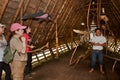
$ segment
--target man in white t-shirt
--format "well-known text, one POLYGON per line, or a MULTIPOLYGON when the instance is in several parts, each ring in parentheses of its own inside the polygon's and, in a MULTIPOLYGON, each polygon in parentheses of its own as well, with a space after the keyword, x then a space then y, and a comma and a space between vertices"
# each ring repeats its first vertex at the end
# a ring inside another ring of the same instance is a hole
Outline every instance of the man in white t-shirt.
POLYGON ((106 39, 103 35, 102 37, 101 29, 99 28, 95 29, 95 31, 96 35, 90 40, 90 44, 91 43, 93 47, 91 48, 93 49, 92 52, 92 59, 91 66, 91 70, 89 71, 90 73, 94 71, 95 67, 96 59, 97 57, 99 62, 100 67, 100 71, 103 75, 104 74, 103 67, 103 52, 102 54, 103 46, 107 45, 106 44, 106 39))

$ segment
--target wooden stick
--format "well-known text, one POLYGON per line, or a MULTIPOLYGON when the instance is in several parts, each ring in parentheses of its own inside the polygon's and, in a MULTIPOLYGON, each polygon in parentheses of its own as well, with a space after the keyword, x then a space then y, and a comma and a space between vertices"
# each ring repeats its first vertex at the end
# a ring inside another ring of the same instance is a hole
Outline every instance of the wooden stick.
POLYGON ((88 33, 90 30, 89 25, 89 21, 90 9, 92 0, 91 0, 88 7, 87 16, 87 25, 88 33))
POLYGON ((48 60, 43 50, 42 52, 44 57, 46 61, 48 60))
POLYGON ((1 22, 2 15, 3 15, 7 5, 8 5, 9 0, 5 0, 5 2, 0 12, 0 20, 1 22))
POLYGON ((117 60, 115 61, 120 61, 120 59, 118 58, 113 57, 108 55, 103 55, 106 57, 110 59, 117 60))
POLYGON ((49 43, 47 43, 47 44, 38 49, 33 50, 31 53, 34 53, 42 50, 43 48, 47 47, 48 48, 49 47, 49 43))
MULTIPOLYGON (((22 17, 23 16, 24 8, 24 3, 23 3, 20 10, 20 16, 22 17)), ((23 21, 24 20, 20 19, 20 24, 24 25, 23 24, 23 21)))
POLYGON ((117 61, 115 60, 113 65, 112 68, 112 72, 114 72, 115 64, 116 66, 117 61))
MULTIPOLYGON (((72 11, 73 6, 71 6, 71 4, 73 0, 69 0, 68 3, 69 4, 66 4, 65 8, 64 6, 64 12, 65 13, 61 14, 61 21, 62 23, 57 26, 59 27, 60 26, 58 34, 61 32, 63 32, 61 31, 65 29, 63 28, 66 28, 61 26, 66 24, 65 23, 67 20, 71 11, 72 11), (67 15, 67 16, 66 17, 66 15, 67 15)), ((59 21, 59 23, 60 23, 60 22, 59 21)))
POLYGON ((23 4, 24 0, 20 0, 20 2, 17 10, 13 18, 12 23, 15 22, 16 18, 17 20, 17 16, 18 16, 20 11, 23 4))
MULTIPOLYGON (((56 17, 54 21, 54 25, 53 23, 51 27, 53 27, 56 23, 60 16, 60 15, 62 12, 64 8, 67 3, 68 0, 65 0, 58 12, 56 17)), ((54 37, 55 36, 55 32, 54 32, 52 37, 54 37)), ((56 4, 57 4, 57 3, 56 2, 56 4)))
POLYGON ((69 65, 70 63, 70 66, 73 62, 72 63, 73 59, 73 58, 78 47, 81 41, 80 39, 76 47, 73 52, 71 57, 69 65))
POLYGON ((56 58, 55 57, 53 52, 50 46, 49 49, 49 50, 52 56, 52 59, 56 58))
POLYGON ((24 9, 23 14, 26 12, 28 5, 30 1, 31 0, 27 0, 24 6, 24 9))
POLYGON ((56 56, 57 60, 59 58, 58 51, 59 53, 58 48, 58 27, 56 22, 56 56))

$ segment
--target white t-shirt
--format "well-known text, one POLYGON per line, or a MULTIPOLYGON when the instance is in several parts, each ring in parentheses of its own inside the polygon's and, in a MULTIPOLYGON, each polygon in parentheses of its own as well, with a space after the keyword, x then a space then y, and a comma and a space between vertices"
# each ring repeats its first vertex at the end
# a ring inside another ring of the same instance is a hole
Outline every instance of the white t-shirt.
MULTIPOLYGON (((90 42, 104 44, 102 43, 106 43, 106 38, 105 37, 101 35, 102 36, 94 36, 90 41, 90 42)), ((93 45, 93 50, 103 50, 103 46, 99 46, 93 45)))
POLYGON ((4 40, 0 40, 0 62, 4 60, 1 59, 3 58, 4 50, 6 48, 7 42, 4 36, 5 35, 2 35, 3 39, 4 40))

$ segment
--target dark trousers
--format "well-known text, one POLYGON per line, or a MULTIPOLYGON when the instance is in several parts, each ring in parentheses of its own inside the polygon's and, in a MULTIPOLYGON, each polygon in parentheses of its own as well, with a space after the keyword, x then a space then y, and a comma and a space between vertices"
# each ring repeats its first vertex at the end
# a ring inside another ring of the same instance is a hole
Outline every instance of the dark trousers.
POLYGON ((11 70, 9 64, 3 63, 5 62, 0 62, 0 80, 3 80, 1 79, 2 75, 2 70, 6 71, 5 72, 5 80, 11 80, 11 70))
POLYGON ((32 69, 32 53, 27 53, 28 60, 27 61, 26 70, 25 71, 26 75, 31 73, 32 69))

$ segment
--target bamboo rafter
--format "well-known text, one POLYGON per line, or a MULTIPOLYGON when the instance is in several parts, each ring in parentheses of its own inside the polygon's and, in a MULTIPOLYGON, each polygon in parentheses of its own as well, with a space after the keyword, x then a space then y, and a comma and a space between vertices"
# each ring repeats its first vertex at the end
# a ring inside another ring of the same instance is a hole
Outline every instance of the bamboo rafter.
POLYGON ((18 6, 18 8, 13 18, 11 23, 15 22, 20 12, 22 5, 23 7, 24 0, 20 0, 20 2, 18 6))
MULTIPOLYGON (((68 2, 68 4, 66 4, 65 8, 64 6, 64 12, 65 13, 61 14, 61 19, 59 20, 61 20, 61 24, 59 24, 58 25, 59 29, 58 34, 60 33, 61 29, 63 29, 63 26, 69 14, 68 12, 69 12, 70 7, 74 6, 72 4, 71 6, 72 0, 70 0, 68 2), (66 17, 66 15, 67 15, 67 16, 66 17)), ((60 21, 58 22, 60 23, 60 21)))
POLYGON ((7 5, 8 5, 9 0, 5 0, 5 2, 3 6, 1 11, 0 12, 0 20, 1 22, 2 15, 3 15, 7 5))
MULTIPOLYGON (((33 13, 36 13, 38 11, 39 7, 41 4, 41 0, 38 0, 37 4, 37 8, 35 8, 33 13)), ((27 22, 29 23, 28 26, 31 26, 33 20, 32 19, 27 22)), ((33 35, 34 35, 34 34, 33 33, 33 35)))

